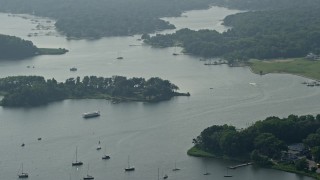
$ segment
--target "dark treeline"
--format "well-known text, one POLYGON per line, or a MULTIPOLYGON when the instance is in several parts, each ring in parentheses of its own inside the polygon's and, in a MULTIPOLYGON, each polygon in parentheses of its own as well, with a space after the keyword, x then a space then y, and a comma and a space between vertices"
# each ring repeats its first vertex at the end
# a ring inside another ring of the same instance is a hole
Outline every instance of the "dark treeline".
POLYGON ((148 33, 158 30, 169 29, 174 28, 174 26, 164 21, 159 19, 160 17, 173 16, 177 16, 186 10, 206 8, 212 0, 133 0, 63 0, 30 0, 26 1, 20 0, 0 0, 0 11, 4 12, 21 13, 26 13, 53 18, 57 20, 56 27, 62 32, 71 37, 88 38, 86 37, 97 38, 105 36, 118 36, 148 33))
POLYGON ((39 48, 34 45, 31 41, 21 39, 21 38, 13 36, 5 35, 0 34, 0 60, 3 59, 22 59, 38 55, 54 55, 63 54, 69 51, 67 49, 61 48, 56 49, 52 48, 39 48))
POLYGON ((224 125, 216 125, 206 128, 197 138, 193 140, 195 146, 203 150, 219 155, 226 155, 232 157, 245 157, 251 155, 251 159, 263 165, 267 165, 270 164, 269 159, 278 160, 281 158, 281 151, 287 151, 287 146, 293 143, 299 143, 304 142, 306 146, 311 148, 312 155, 314 156, 316 161, 319 162, 320 158, 320 113, 316 117, 309 115, 301 116, 291 115, 286 118, 269 117, 262 121, 258 121, 246 129, 238 130, 234 126, 224 125))
POLYGON ((0 59, 18 59, 33 56, 38 52, 38 48, 30 41, 24 40, 20 38, 13 36, 4 35, 0 34, 0 59))
POLYGON ((92 76, 85 76, 81 81, 80 77, 67 79, 65 82, 58 82, 54 79, 50 79, 46 80, 42 77, 38 76, 14 76, 12 77, 0 78, 0 91, 5 93, 0 105, 7 106, 35 106, 69 98, 75 98, 79 99, 86 98, 110 98, 114 97, 126 100, 130 100, 154 102, 165 100, 169 100, 172 96, 187 95, 187 94, 175 92, 180 88, 166 80, 156 77, 151 78, 147 80, 143 78, 132 78, 128 79, 122 76, 115 76, 107 78, 92 76))
POLYGON ((231 8, 247 10, 272 10, 278 9, 299 8, 311 6, 312 6, 320 3, 320 0, 231 0, 213 0, 214 4, 220 6, 228 7, 231 8))
POLYGON ((173 34, 167 35, 157 35, 153 37, 144 36, 145 42, 155 46, 167 47, 170 46, 182 46, 187 53, 205 57, 222 57, 228 60, 246 60, 252 58, 262 59, 281 58, 300 57, 305 56, 308 52, 320 53, 320 3, 304 8, 274 10, 246 12, 228 16, 224 20, 224 24, 233 28, 223 33, 219 33, 213 30, 204 30, 194 31, 186 29, 180 30, 173 34))

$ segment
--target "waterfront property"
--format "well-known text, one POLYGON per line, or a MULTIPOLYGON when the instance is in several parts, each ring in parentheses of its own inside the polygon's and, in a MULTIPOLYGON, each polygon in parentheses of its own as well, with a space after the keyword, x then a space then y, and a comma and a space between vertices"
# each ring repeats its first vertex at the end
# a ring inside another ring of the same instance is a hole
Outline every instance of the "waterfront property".
POLYGON ((294 58, 290 59, 280 59, 264 61, 256 60, 250 60, 248 63, 249 66, 254 73, 264 75, 262 74, 275 73, 285 73, 297 75, 306 77, 308 78, 320 80, 320 61, 313 61, 307 60, 303 58, 294 58))

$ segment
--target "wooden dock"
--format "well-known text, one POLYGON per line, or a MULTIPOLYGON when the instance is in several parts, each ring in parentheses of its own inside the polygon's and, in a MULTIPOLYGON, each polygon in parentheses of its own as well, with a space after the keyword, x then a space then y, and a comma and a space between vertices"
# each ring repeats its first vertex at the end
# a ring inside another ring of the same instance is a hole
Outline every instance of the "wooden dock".
POLYGON ((232 169, 236 169, 237 168, 246 166, 254 164, 251 162, 247 163, 246 163, 233 166, 230 166, 227 168, 232 169))

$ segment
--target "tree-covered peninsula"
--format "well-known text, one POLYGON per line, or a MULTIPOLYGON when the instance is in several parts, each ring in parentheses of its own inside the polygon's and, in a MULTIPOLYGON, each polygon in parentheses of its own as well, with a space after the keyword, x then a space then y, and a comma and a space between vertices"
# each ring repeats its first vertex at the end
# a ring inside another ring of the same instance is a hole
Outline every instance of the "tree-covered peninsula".
POLYGON ((184 11, 194 9, 207 8, 211 0, 127 0, 44 0, 30 0, 26 1, 16 0, 0 0, 0 12, 19 13, 24 13, 48 17, 55 19, 57 29, 69 37, 82 38, 98 38, 108 36, 124 36, 136 34, 148 33, 166 29, 173 29, 174 25, 160 19, 161 17, 178 16, 184 11))
POLYGON ((161 47, 179 46, 183 47, 185 52, 195 55, 205 57, 222 57, 232 62, 236 60, 261 59, 302 57, 311 52, 316 54, 320 53, 320 4, 317 0, 313 0, 313 4, 300 7, 278 9, 274 10, 254 11, 246 12, 228 16, 224 20, 224 25, 233 27, 226 32, 222 33, 212 30, 203 30, 195 31, 187 29, 180 30, 173 34, 161 35, 150 37, 146 35, 143 37, 145 42, 151 45, 161 47))
POLYGON ((16 107, 23 106, 36 106, 46 104, 50 102, 68 99, 82 99, 86 98, 99 99, 110 99, 117 102, 122 101, 133 101, 156 102, 170 99, 175 96, 189 96, 189 93, 177 93, 178 87, 167 80, 162 80, 161 78, 155 77, 146 80, 143 78, 128 78, 121 76, 115 76, 108 78, 92 76, 85 76, 81 81, 80 77, 67 79, 65 82, 58 82, 54 79, 45 80, 45 78, 40 76, 13 76, 13 77, 0 78, 0 92, 5 95, 1 101, 1 106, 12 106, 16 107))
POLYGON ((286 118, 273 117, 269 117, 264 120, 259 121, 244 129, 236 129, 236 127, 229 125, 215 125, 204 129, 197 138, 193 139, 194 147, 188 151, 188 154, 198 156, 221 157, 235 159, 241 159, 245 161, 251 161, 265 167, 270 167, 287 171, 300 173, 319 178, 315 171, 317 169, 316 164, 320 162, 320 114, 316 115, 317 116, 307 115, 301 116, 291 115, 286 118), (308 163, 308 161, 315 164, 308 163))
POLYGON ((315 5, 320 3, 320 0, 231 0, 233 1, 227 0, 213 0, 214 5, 226 7, 234 9, 251 10, 275 10, 293 8, 311 6, 315 5))
POLYGON ((34 45, 31 41, 21 39, 21 38, 13 36, 5 35, 0 34, 0 60, 3 59, 22 59, 38 55, 48 55, 63 54, 67 52, 68 50, 60 48, 59 49, 47 48, 39 48, 34 45))

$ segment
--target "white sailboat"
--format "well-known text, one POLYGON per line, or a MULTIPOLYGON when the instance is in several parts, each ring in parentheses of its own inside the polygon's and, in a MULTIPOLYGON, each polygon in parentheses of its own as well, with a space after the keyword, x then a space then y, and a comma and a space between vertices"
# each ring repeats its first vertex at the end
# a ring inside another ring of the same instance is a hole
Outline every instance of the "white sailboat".
POLYGON ((125 171, 134 171, 135 169, 135 167, 134 166, 130 166, 130 158, 128 155, 128 165, 126 169, 125 167, 125 171))
POLYGON ((207 163, 205 166, 205 173, 202 175, 210 175, 210 174, 207 169, 207 163))
POLYGON ((23 172, 23 162, 21 165, 21 172, 18 172, 18 177, 21 178, 28 178, 28 173, 23 172))
POLYGON ((77 148, 76 146, 75 160, 75 162, 72 162, 72 166, 79 166, 83 165, 83 162, 82 161, 78 161, 77 156, 77 148))
POLYGON ((89 173, 89 163, 88 166, 87 174, 84 178, 83 176, 83 180, 90 180, 94 179, 94 177, 90 175, 89 175, 88 171, 89 173))
POLYGON ((175 161, 175 165, 173 169, 171 170, 174 171, 179 171, 180 169, 176 167, 176 163, 175 161))
POLYGON ((110 156, 106 154, 106 147, 105 145, 104 154, 102 157, 103 160, 107 160, 110 159, 110 156))
POLYGON ((226 175, 223 176, 225 177, 234 177, 228 173, 228 169, 227 167, 227 171, 226 175))

